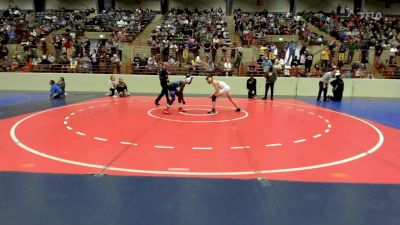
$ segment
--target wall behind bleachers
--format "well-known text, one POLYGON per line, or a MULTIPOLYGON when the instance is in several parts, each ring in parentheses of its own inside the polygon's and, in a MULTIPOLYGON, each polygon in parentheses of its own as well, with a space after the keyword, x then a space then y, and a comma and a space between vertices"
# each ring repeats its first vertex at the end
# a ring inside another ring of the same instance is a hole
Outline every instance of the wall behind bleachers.
POLYGON ((256 0, 247 1, 245 0, 233 0, 233 8, 240 8, 241 10, 248 11, 261 11, 265 9, 272 12, 286 12, 290 10, 290 0, 278 0, 280 1, 272 0, 263 0, 263 4, 259 6, 260 5, 256 5, 256 0))
MULTIPOLYGON (((233 8, 240 8, 246 11, 261 11, 265 9, 274 12, 287 12, 290 8, 290 0, 263 0, 261 5, 257 5, 255 0, 233 0, 233 8)), ((304 10, 309 11, 314 10, 322 10, 326 12, 329 12, 336 9, 337 5, 340 3, 343 9, 346 5, 352 8, 354 7, 354 0, 298 0, 297 7, 297 11, 300 12, 304 10)), ((68 9, 87 8, 97 8, 97 0, 45 0, 45 9, 56 9, 60 7, 64 7, 68 9)), ((225 0, 170 0, 170 7, 192 8, 196 7, 200 9, 210 8, 211 7, 216 8, 220 7, 225 11, 225 0)), ((365 11, 382 12, 383 14, 400 15, 400 2, 393 3, 390 8, 385 8, 385 4, 384 1, 378 0, 365 0, 365 11)), ((142 0, 140 4, 136 4, 134 0, 116 0, 116 8, 129 9, 138 8, 140 7, 160 11, 160 0, 142 0)), ((33 9, 33 0, 14 0, 13 6, 17 6, 22 9, 33 9)), ((7 0, 0 0, 0 9, 7 9, 9 4, 7 0)))
POLYGON ((331 12, 333 9, 336 13, 336 7, 340 4, 342 8, 342 11, 344 11, 345 6, 352 8, 354 7, 354 1, 352 0, 328 0, 330 1, 324 0, 298 0, 297 6, 297 10, 298 12, 305 11, 316 11, 321 10, 325 12, 331 12))
POLYGON ((161 8, 160 1, 161 0, 143 0, 141 4, 137 4, 134 0, 116 0, 116 1, 115 5, 116 9, 122 8, 120 9, 135 9, 139 8, 155 10, 156 11, 160 11, 160 6, 161 8))
MULTIPOLYGON (((60 76, 65 77, 68 92, 76 91, 91 92, 107 92, 107 85, 110 74, 58 74, 46 73, 42 74, 36 73, 0 73, 0 91, 43 91, 48 92, 50 88, 49 83, 49 79, 58 80, 60 76)), ((344 79, 345 84, 344 97, 375 97, 400 98, 400 80, 389 80, 377 79, 373 80, 367 79, 344 79)), ((319 78, 309 78, 279 77, 275 85, 275 94, 286 96, 317 96, 319 78)), ((150 75, 116 75, 118 78, 123 77, 128 86, 130 92, 134 95, 138 93, 154 94, 159 93, 160 89, 158 76, 150 75)), ((199 77, 194 77, 192 84, 185 89, 185 93, 190 94, 199 94, 208 95, 213 92, 213 87, 207 84, 203 75, 199 77)), ((218 77, 218 79, 225 81, 230 85, 235 95, 247 95, 246 83, 247 77, 218 77)), ((264 90, 264 78, 258 78, 257 86, 260 97, 264 90)), ((175 80, 182 79, 182 76, 170 76, 170 80, 175 80)))
MULTIPOLYGON (((25 9, 32 10, 33 8, 33 0, 14 0, 14 3, 11 4, 13 7, 16 6, 21 9, 25 9)), ((10 5, 8 0, 0 0, 0 9, 7 9, 9 5, 10 5)))
MULTIPOLYGON (((45 3, 45 9, 57 9, 61 7, 63 7, 67 9, 75 9, 92 8, 96 9, 97 7, 97 0, 83 0, 85 1, 79 0, 46 0, 45 3)), ((31 1, 33 0, 29 0, 31 1)))
POLYGON ((225 10, 225 1, 217 0, 200 0, 202 1, 194 0, 170 0, 170 7, 179 8, 192 8, 196 7, 201 10, 202 9, 209 9, 210 7, 217 8, 221 7, 223 10, 224 12, 225 10))
POLYGON ((381 12, 385 15, 400 15, 400 1, 397 1, 397 3, 393 3, 390 8, 385 8, 385 4, 383 1, 377 0, 365 0, 365 10, 363 11, 381 12))

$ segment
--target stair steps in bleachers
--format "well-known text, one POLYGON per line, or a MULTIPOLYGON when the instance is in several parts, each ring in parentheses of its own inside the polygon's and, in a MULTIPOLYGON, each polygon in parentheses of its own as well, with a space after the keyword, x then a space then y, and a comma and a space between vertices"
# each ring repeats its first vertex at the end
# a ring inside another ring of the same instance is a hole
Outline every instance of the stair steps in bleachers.
POLYGON ((155 17, 140 34, 131 44, 125 44, 123 47, 123 55, 122 62, 125 63, 130 63, 131 59, 137 54, 139 54, 142 58, 145 54, 148 58, 151 54, 150 47, 148 46, 147 41, 148 38, 152 32, 156 27, 157 26, 161 25, 161 23, 163 19, 163 15, 157 14, 155 17))

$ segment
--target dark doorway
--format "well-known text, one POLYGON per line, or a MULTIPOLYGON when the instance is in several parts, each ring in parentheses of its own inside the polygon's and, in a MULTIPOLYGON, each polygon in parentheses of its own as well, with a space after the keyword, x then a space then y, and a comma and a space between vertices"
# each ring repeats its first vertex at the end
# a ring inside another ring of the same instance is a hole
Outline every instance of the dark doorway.
POLYGON ((34 11, 37 12, 42 12, 44 11, 45 1, 46 0, 34 0, 34 11))

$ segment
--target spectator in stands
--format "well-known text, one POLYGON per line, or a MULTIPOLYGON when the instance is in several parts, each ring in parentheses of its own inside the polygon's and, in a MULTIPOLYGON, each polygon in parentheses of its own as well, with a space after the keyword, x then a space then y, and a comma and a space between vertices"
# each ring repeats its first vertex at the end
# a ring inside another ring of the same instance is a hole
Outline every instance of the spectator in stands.
POLYGON ((11 66, 12 62, 9 60, 8 56, 4 56, 2 61, 1 63, 2 71, 6 71, 7 72, 11 70, 11 66))
POLYGON ((337 50, 337 45, 335 40, 333 39, 328 45, 329 55, 331 63, 333 58, 334 58, 336 50, 337 50))
POLYGON ((322 67, 324 68, 328 66, 329 64, 330 56, 327 48, 324 48, 322 52, 321 51, 321 55, 322 67))
POLYGON ((214 64, 212 60, 207 56, 206 55, 205 66, 205 67, 207 74, 212 74, 212 73, 214 70, 214 64))
POLYGON ((112 65, 113 63, 114 70, 116 70, 116 73, 119 74, 120 74, 121 62, 118 56, 116 55, 118 54, 113 54, 113 57, 111 59, 112 65))
POLYGON ((396 62, 395 58, 398 51, 399 50, 395 47, 397 46, 392 46, 390 49, 389 64, 389 65, 393 65, 397 63, 396 62))
POLYGON ((60 35, 59 37, 57 34, 56 39, 54 42, 54 47, 55 51, 56 61, 59 62, 61 53, 62 53, 63 44, 60 35))
POLYGON ((295 56, 292 61, 290 65, 291 67, 295 67, 295 68, 299 66, 299 64, 300 64, 298 59, 297 56, 295 56))
POLYGON ((290 65, 292 60, 295 58, 296 44, 294 40, 293 40, 287 44, 287 49, 288 53, 287 64, 289 64, 290 65))
POLYGON ((6 56, 8 56, 9 51, 5 43, 2 43, 0 47, 0 60, 2 59, 6 56))
POLYGON ((48 60, 46 55, 42 55, 42 59, 40 64, 44 65, 48 65, 52 63, 48 60))
POLYGON ((211 57, 211 44, 209 40, 206 40, 206 41, 203 46, 204 48, 204 55, 210 57, 211 57))
POLYGON ((78 66, 78 60, 75 58, 71 58, 69 59, 70 61, 70 72, 75 73, 77 72, 78 66))
POLYGON ((263 60, 261 64, 261 65, 263 68, 263 72, 265 72, 269 71, 270 67, 272 67, 272 63, 271 60, 267 59, 269 58, 265 56, 263 56, 263 60))
POLYGON ((174 58, 172 57, 174 56, 169 56, 168 62, 167 63, 171 66, 172 66, 176 65, 176 62, 174 58))
POLYGON ((136 54, 136 55, 133 59, 132 65, 133 65, 135 69, 139 69, 140 65, 141 59, 139 55, 140 54, 136 54))
POLYGON ((313 61, 313 55, 309 53, 306 53, 305 67, 305 71, 309 73, 311 72, 311 68, 313 61))
POLYGON ((224 57, 225 61, 224 59, 223 69, 226 76, 232 76, 232 65, 230 61, 225 59, 224 57))

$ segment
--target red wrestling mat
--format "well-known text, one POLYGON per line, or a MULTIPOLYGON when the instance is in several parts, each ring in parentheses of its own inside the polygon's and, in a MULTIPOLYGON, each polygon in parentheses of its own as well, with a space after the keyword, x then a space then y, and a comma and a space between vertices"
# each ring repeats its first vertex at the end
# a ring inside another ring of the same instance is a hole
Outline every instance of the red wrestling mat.
POLYGON ((243 110, 237 113, 227 99, 219 99, 217 103, 217 114, 207 115, 211 103, 209 98, 186 98, 186 113, 178 112, 177 105, 172 105, 169 116, 162 113, 163 107, 153 105, 154 97, 130 97, 128 98, 105 98, 48 110, 2 121, 0 128, 1 141, 0 146, 0 170, 60 173, 100 173, 126 175, 244 178, 264 177, 270 179, 335 182, 394 183, 400 183, 399 165, 400 157, 396 147, 399 131, 394 129, 348 115, 289 99, 280 99, 273 101, 239 99, 235 100, 243 110))

